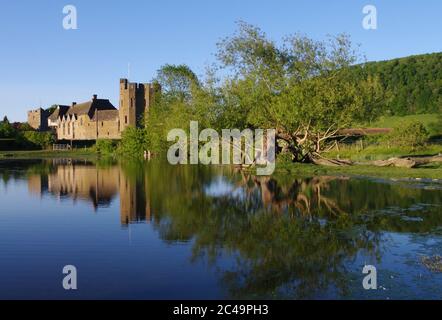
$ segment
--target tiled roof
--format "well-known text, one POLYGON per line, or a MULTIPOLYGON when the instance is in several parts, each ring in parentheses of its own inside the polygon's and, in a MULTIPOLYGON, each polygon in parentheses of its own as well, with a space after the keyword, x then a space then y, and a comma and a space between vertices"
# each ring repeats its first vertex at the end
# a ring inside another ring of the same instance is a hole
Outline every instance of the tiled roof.
POLYGON ((68 115, 72 115, 74 114, 78 115, 89 114, 89 113, 91 110, 93 103, 92 101, 91 101, 83 103, 74 105, 75 106, 70 107, 67 113, 68 115))
MULTIPOLYGON (((77 117, 81 115, 88 115, 92 119, 97 111, 115 111, 118 115, 118 110, 113 106, 109 100, 105 99, 93 99, 93 100, 75 105, 68 108, 68 109, 65 113, 66 116, 75 116, 77 117)), ((110 115, 105 115, 108 116, 110 115)))
POLYGON ((54 122, 58 120, 60 118, 64 116, 70 107, 69 106, 59 105, 58 105, 56 109, 54 111, 49 117, 49 121, 50 120, 54 122))
POLYGON ((94 115, 93 119, 91 120, 96 121, 103 121, 118 120, 119 116, 119 114, 118 110, 97 110, 94 115))

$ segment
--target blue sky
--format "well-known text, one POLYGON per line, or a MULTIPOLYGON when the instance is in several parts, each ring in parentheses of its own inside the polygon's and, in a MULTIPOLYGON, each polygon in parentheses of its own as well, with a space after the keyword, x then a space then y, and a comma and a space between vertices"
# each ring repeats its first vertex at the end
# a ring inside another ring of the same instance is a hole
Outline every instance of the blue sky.
POLYGON ((275 0, 271 1, 249 0, 163 0, 159 1, 141 0, 110 1, 100 0, 50 0, 28 1, 19 0, 15 1, 3 1, 0 5, 0 116, 7 114, 12 121, 25 121, 27 109, 41 106, 46 107, 56 103, 67 104, 89 100, 93 93, 110 99, 117 107, 118 101, 118 78, 127 76, 127 64, 131 64, 131 81, 147 82, 151 80, 160 66, 166 63, 186 63, 198 74, 202 74, 206 65, 214 61, 217 40, 235 32, 235 21, 242 20, 260 27, 272 38, 277 40, 285 35, 301 32, 318 40, 329 34, 349 33, 355 43, 359 43, 368 60, 381 60, 417 54, 442 51, 442 1, 438 0, 275 0), (363 6, 376 5, 378 12, 378 30, 366 30, 362 28, 363 6), (75 5, 78 11, 78 30, 63 30, 63 7, 69 4, 75 5))

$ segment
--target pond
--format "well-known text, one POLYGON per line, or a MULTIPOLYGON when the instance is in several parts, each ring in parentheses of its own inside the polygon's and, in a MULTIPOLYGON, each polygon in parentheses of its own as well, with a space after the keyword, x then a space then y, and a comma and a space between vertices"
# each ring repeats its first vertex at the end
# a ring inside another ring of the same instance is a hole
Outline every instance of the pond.
POLYGON ((0 299, 308 299, 442 299, 442 272, 424 262, 442 255, 442 186, 441 182, 384 180, 370 178, 334 176, 298 177, 294 176, 258 177, 228 167, 188 166, 173 166, 160 162, 140 163, 61 159, 0 161, 0 299), (65 265, 76 266, 78 279, 78 290, 65 290, 62 285, 65 265), (367 264, 377 269, 377 290, 365 290, 362 283, 366 275, 362 271, 367 264))

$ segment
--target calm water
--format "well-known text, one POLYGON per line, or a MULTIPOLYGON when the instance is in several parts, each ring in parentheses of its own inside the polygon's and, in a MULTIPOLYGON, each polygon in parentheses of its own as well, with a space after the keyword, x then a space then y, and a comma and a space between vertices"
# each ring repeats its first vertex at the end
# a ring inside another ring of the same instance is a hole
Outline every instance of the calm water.
POLYGON ((0 161, 0 293, 0 298, 46 298, 75 299, 79 298, 158 299, 267 298, 274 299, 364 299, 442 298, 442 274, 427 269, 421 262, 423 256, 442 255, 442 182, 407 182, 325 176, 309 178, 286 177, 278 179, 249 176, 229 169, 190 166, 174 167, 164 164, 95 163, 75 160, 0 161), (366 292, 362 286, 364 264, 377 266, 379 290, 366 292), (75 265, 78 270, 78 291, 65 291, 62 287, 64 265, 75 265))

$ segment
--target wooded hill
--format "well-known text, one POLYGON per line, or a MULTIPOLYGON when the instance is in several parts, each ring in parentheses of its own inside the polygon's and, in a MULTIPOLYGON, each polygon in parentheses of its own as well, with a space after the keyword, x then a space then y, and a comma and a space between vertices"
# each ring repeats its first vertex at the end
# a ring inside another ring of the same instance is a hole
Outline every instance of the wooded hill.
MULTIPOLYGON (((385 90, 387 95, 383 112, 384 115, 401 115, 431 113, 435 113, 440 112, 442 105, 442 53, 436 53, 413 56, 385 61, 375 62, 370 62, 365 64, 365 70, 369 75, 378 76, 385 90)), ((356 70, 357 78, 359 72, 356 70)), ((354 69, 359 70, 359 68, 354 69)))

